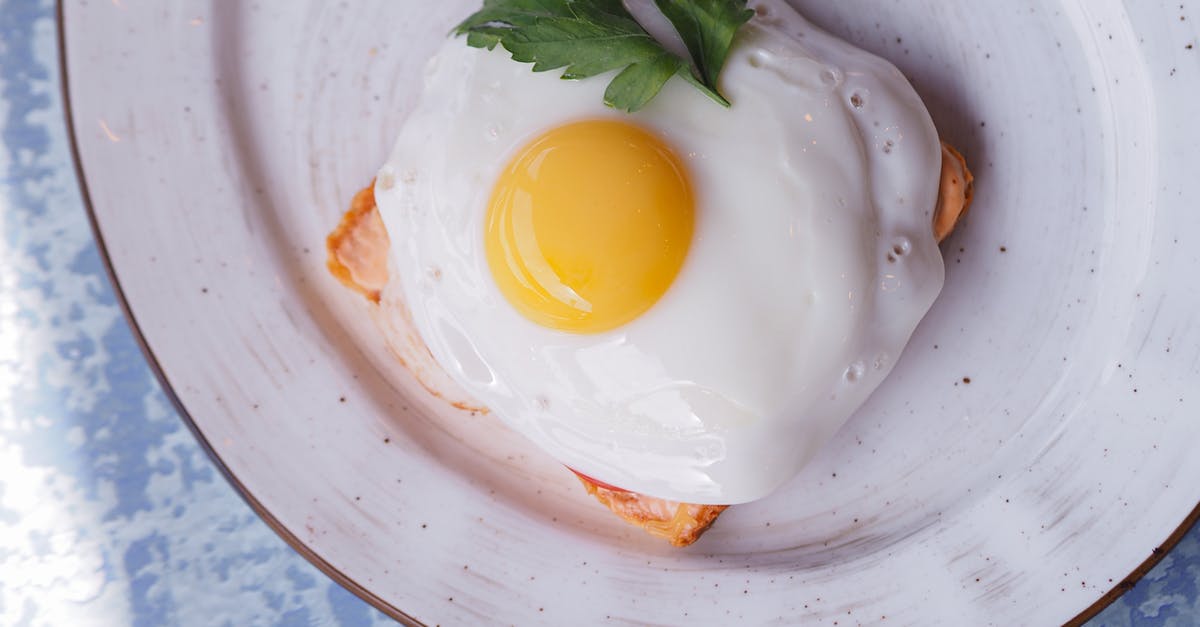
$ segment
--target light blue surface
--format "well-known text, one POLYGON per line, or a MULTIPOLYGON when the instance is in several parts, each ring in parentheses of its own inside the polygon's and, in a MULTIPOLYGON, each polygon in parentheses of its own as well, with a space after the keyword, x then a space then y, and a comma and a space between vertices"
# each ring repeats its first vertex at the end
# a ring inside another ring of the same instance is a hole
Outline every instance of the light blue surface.
MULTIPOLYGON (((74 177, 61 108, 53 1, 47 0, 0 0, 0 311, 0 625, 371 625, 388 620, 310 566, 262 523, 220 475, 176 415, 147 366, 115 300, 92 238, 74 177)), ((1200 528, 1196 529, 1140 583, 1090 625, 1200 626, 1200 528)))

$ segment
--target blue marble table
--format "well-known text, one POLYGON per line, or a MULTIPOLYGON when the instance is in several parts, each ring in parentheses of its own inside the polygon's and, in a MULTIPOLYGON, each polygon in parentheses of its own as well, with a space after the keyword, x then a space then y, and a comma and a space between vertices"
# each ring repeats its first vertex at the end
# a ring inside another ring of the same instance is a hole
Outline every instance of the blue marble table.
MULTIPOLYGON (((50 0, 0 0, 0 311, 0 625, 247 625, 384 624, 388 619, 322 575, 263 524, 212 465, 161 391, 127 326, 104 272, 78 191, 64 125, 59 80, 54 3, 50 0)), ((1200 626, 1200 531, 1197 527, 1132 589, 1088 625, 1200 626)))

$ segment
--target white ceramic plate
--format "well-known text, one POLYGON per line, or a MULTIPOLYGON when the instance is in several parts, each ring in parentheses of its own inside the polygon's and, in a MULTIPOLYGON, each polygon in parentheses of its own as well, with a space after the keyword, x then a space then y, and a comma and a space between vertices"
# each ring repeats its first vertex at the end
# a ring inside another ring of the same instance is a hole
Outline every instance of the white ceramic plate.
POLYGON ((804 474, 772 498, 732 509, 694 548, 673 550, 628 527, 588 499, 571 475, 490 418, 454 411, 424 394, 391 356, 364 303, 337 285, 324 269, 323 239, 354 192, 372 178, 416 94, 418 68, 472 2, 275 0, 159 2, 66 0, 64 38, 73 124, 84 177, 101 237, 136 324, 179 402, 230 474, 269 521, 333 574, 392 613, 428 622, 690 622, 699 618, 906 624, 1049 624, 1073 619, 1117 585, 1184 521, 1200 499, 1200 424, 1199 213, 1195 212, 1200 66, 1196 18, 1184 20, 1177 3, 1078 0, 989 3, 798 1, 816 23, 895 62, 914 80, 945 138, 962 148, 978 175, 977 205, 947 246, 948 285, 889 380, 804 474))

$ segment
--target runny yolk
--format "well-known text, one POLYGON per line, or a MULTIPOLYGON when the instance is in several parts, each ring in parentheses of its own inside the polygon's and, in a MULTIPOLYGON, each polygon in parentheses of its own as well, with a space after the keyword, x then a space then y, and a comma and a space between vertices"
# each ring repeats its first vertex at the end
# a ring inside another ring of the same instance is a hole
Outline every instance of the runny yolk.
POLYGON ((617 328, 647 311, 664 295, 681 268, 691 242, 695 211, 692 187, 680 158, 662 140, 634 125, 614 120, 591 120, 553 128, 519 150, 498 179, 486 213, 485 251, 493 277, 507 300, 527 318, 548 328, 577 333, 597 333, 617 328))

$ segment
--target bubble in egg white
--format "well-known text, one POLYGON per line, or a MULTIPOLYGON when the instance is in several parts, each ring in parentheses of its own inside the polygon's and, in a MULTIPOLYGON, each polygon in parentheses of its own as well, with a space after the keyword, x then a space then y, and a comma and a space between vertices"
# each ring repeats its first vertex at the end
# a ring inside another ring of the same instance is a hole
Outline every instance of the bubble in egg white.
POLYGON ((709 442, 697 447, 695 451, 695 456, 696 460, 703 463, 719 459, 724 455, 723 448, 718 442, 709 442))
POLYGON ((825 67, 820 73, 820 77, 821 81, 826 87, 835 88, 841 85, 844 79, 844 73, 839 68, 833 67, 825 67))
POLYGON ((867 99, 869 95, 868 91, 864 89, 858 89, 851 94, 849 101, 852 107, 857 110, 861 110, 865 108, 867 103, 867 99))
POLYGON ((852 384, 858 382, 865 374, 865 365, 860 361, 856 361, 847 368, 844 377, 845 381, 852 384))

